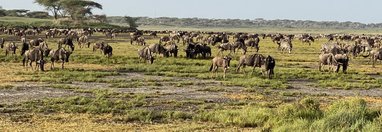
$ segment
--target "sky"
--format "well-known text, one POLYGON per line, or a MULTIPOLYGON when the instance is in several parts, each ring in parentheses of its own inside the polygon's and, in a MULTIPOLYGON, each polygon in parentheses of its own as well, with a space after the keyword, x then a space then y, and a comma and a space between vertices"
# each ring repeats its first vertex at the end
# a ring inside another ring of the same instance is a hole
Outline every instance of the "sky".
MULTIPOLYGON (((172 17, 191 18, 196 17, 200 18, 231 19, 250 19, 263 18, 269 20, 280 19, 303 20, 326 21, 339 21, 343 22, 347 21, 367 23, 382 23, 382 0, 93 0, 103 5, 103 10, 95 10, 95 14, 105 14, 109 16, 128 16, 167 17, 172 17)), ((28 9, 33 11, 40 10, 44 10, 44 7, 34 3, 34 0, 0 0, 0 5, 5 9, 28 9)))

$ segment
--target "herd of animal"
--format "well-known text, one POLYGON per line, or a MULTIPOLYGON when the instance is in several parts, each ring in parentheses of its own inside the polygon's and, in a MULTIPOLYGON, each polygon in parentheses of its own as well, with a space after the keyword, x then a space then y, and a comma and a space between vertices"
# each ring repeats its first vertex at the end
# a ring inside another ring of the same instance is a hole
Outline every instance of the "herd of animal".
MULTIPOLYGON (((12 28, 0 27, 0 34, 14 35, 20 38, 21 46, 20 52, 23 57, 23 65, 33 69, 32 63, 35 62, 35 68, 44 71, 45 58, 50 58, 52 70, 55 62, 61 62, 61 67, 63 70, 65 62, 69 62, 69 57, 75 50, 75 42, 77 42, 79 48, 90 48, 91 44, 89 38, 96 32, 103 33, 108 39, 113 39, 119 34, 124 33, 128 33, 130 37, 130 44, 134 44, 142 46, 138 51, 138 57, 150 63, 154 63, 156 53, 166 57, 178 57, 179 51, 177 43, 185 46, 184 50, 186 57, 191 59, 212 57, 212 48, 218 48, 217 56, 212 59, 210 71, 216 72, 218 67, 222 67, 224 72, 224 78, 232 59, 232 53, 235 54, 237 50, 242 50, 242 55, 240 58, 236 71, 239 72, 241 67, 249 66, 253 67, 253 71, 257 67, 263 67, 263 74, 266 74, 268 78, 273 78, 276 61, 272 56, 259 54, 260 46, 259 46, 261 39, 270 38, 277 46, 281 53, 287 52, 291 55, 293 47, 292 40, 296 39, 302 42, 310 45, 317 39, 328 39, 327 43, 322 44, 321 53, 318 57, 320 72, 323 66, 328 66, 330 70, 339 71, 340 67, 346 72, 349 62, 351 56, 355 57, 360 56, 365 57, 369 57, 374 67, 376 60, 382 60, 382 36, 376 35, 324 34, 317 35, 305 34, 261 34, 239 33, 213 32, 198 32, 176 31, 131 31, 123 29, 95 29, 91 28, 79 29, 61 29, 45 27, 28 29, 22 28, 12 28), (53 49, 46 44, 46 39, 57 38, 57 48, 53 49), (147 37, 153 39, 158 38, 159 42, 147 46, 146 41, 147 37), (247 47, 254 48, 255 54, 247 55, 247 47), (45 38, 32 37, 45 32, 45 38), (157 34, 165 34, 164 36, 158 37, 157 34), (224 55, 225 50, 229 52, 228 55, 224 55), (231 36, 233 41, 229 42, 231 36), (36 38, 29 40, 26 38, 36 38)), ((105 56, 110 57, 114 54, 112 46, 103 41, 93 43, 93 52, 101 50, 105 56)), ((5 55, 16 54, 17 45, 15 41, 6 42, 5 38, 0 38, 0 45, 5 51, 5 55)))

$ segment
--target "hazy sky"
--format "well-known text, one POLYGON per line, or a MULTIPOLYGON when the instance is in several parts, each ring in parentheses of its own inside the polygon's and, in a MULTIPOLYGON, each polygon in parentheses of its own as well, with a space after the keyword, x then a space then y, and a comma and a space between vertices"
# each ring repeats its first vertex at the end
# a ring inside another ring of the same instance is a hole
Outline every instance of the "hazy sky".
MULTIPOLYGON (((189 17, 210 18, 253 19, 257 18, 272 19, 314 20, 319 21, 350 21, 368 23, 382 23, 382 0, 95 0, 103 5, 104 9, 95 11, 97 14, 105 14, 109 16, 139 16, 160 17, 164 16, 169 17, 189 17)), ((0 6, 6 9, 10 9, 21 8, 33 10, 43 10, 44 8, 33 3, 35 0, 0 0, 0 6)))

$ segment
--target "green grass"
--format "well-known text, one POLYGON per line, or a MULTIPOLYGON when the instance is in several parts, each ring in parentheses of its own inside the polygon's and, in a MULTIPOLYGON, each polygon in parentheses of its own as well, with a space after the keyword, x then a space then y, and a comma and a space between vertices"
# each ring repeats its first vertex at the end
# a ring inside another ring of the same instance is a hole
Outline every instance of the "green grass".
MULTIPOLYGON (((222 77, 222 69, 218 70, 217 76, 209 71, 212 59, 186 59, 183 50, 185 46, 179 44, 180 53, 178 58, 165 58, 157 55, 153 65, 138 60, 137 51, 142 46, 130 45, 126 34, 122 34, 114 40, 105 39, 102 34, 97 33, 91 38, 91 42, 106 41, 113 47, 113 56, 108 59, 99 52, 94 52, 89 48, 77 48, 71 57, 70 62, 65 64, 65 70, 59 69, 50 70, 50 61, 44 68, 48 71, 42 72, 27 70, 21 66, 21 59, 20 55, 4 57, 4 51, 0 49, 1 72, 6 74, 0 78, 20 78, 16 81, 27 82, 40 82, 50 84, 45 87, 67 90, 77 95, 68 97, 48 98, 0 106, 0 113, 20 114, 20 116, 10 117, 12 121, 33 122, 32 116, 27 115, 42 114, 75 114, 95 116, 89 121, 104 124, 124 124, 132 123, 162 124, 178 122, 209 123, 212 127, 225 128, 257 128, 264 131, 313 131, 317 130, 328 131, 381 131, 380 99, 376 97, 364 97, 365 99, 336 100, 343 97, 323 94, 312 95, 303 91, 299 92, 289 92, 284 90, 295 88, 291 82, 296 81, 308 86, 317 88, 321 90, 330 89, 343 89, 347 90, 360 89, 380 89, 382 85, 382 79, 368 75, 372 73, 378 75, 381 71, 380 67, 371 69, 364 58, 351 59, 348 73, 342 73, 322 72, 318 71, 317 63, 320 45, 328 40, 321 39, 317 41, 310 47, 297 40, 293 41, 294 47, 292 54, 283 54, 276 50, 277 45, 272 43, 270 39, 261 39, 260 46, 260 54, 271 55, 277 60, 274 79, 269 79, 261 74, 261 69, 257 68, 251 73, 253 68, 247 67, 245 71, 235 72, 241 52, 235 54, 226 78, 222 77), (188 93, 170 93, 177 90, 192 87, 195 93, 203 93, 208 95, 197 99, 198 95, 181 96, 188 93), (69 85, 74 82, 78 82, 82 84, 101 83, 108 87, 97 89, 90 86, 85 88, 69 85), (138 88, 151 88, 147 94, 138 94, 130 91, 126 92, 124 88, 137 88, 128 90, 142 90, 138 88), (218 99, 210 98, 209 94, 220 95, 218 99), (102 118, 96 116, 106 116, 109 120, 104 123, 102 118), (171 91, 168 93, 160 93, 161 88, 171 91), (137 73, 138 76, 131 75, 126 73, 137 73), (365 101, 372 104, 369 106, 365 101), (313 100, 310 96, 317 98, 313 100)), ((49 47, 56 48, 57 39, 48 39, 49 47)), ((12 89, 15 85, 0 85, 0 90, 12 89)), ((146 40, 150 44, 158 42, 158 38, 146 40)), ((213 56, 217 56, 217 48, 213 46, 213 56)), ((0 35, 10 39, 17 39, 11 36, 0 35)), ((249 54, 253 54, 254 50, 250 48, 249 54)), ((18 83, 11 81, 3 81, 7 83, 18 83)), ((277 29, 268 29, 272 31, 277 29)), ((252 32, 249 28, 247 31, 252 32)))

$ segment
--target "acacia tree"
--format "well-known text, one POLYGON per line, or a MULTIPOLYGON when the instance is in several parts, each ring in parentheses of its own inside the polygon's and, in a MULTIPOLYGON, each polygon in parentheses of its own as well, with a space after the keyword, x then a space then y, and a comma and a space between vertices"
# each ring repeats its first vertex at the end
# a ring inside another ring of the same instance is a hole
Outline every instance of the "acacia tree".
POLYGON ((96 2, 87 0, 62 0, 61 3, 65 11, 69 14, 71 18, 75 20, 78 19, 82 19, 86 16, 88 15, 92 15, 92 9, 96 8, 101 9, 102 9, 102 5, 96 2))
POLYGON ((58 13, 62 10, 62 6, 61 1, 63 0, 35 0, 35 3, 39 3, 38 4, 45 7, 47 9, 45 10, 51 11, 54 17, 54 19, 57 19, 58 17, 58 13))
POLYGON ((138 19, 139 18, 134 18, 129 16, 125 16, 124 18, 125 22, 129 25, 129 28, 133 30, 137 30, 138 24, 137 26, 136 22, 138 19))
POLYGON ((57 20, 59 12, 62 16, 70 15, 70 16, 73 20, 80 19, 81 19, 87 15, 92 15, 92 9, 96 8, 101 9, 102 9, 102 5, 96 2, 89 0, 35 0, 35 3, 37 3, 42 6, 46 7, 47 10, 51 11, 54 16, 55 20, 56 18, 57 20))

